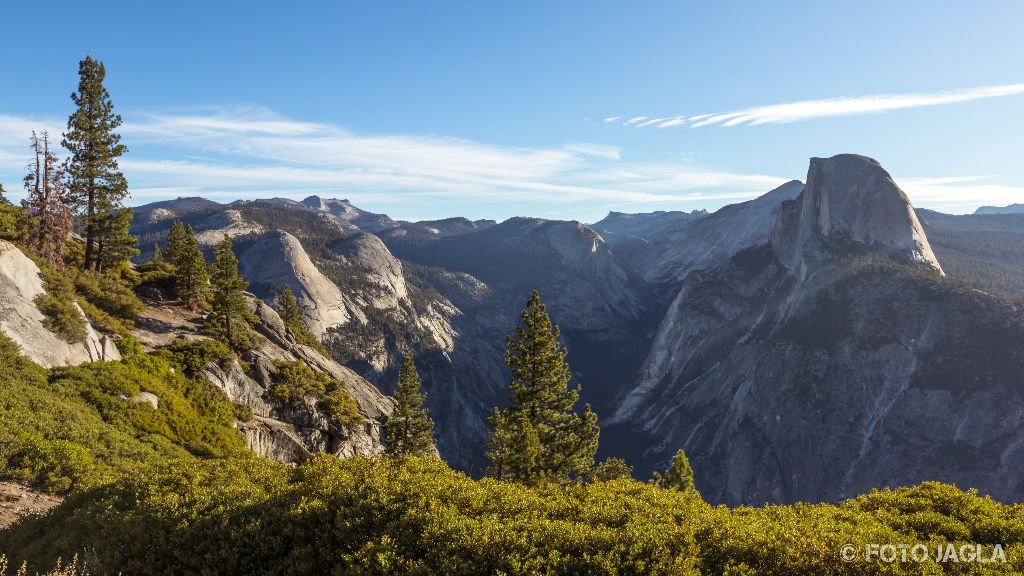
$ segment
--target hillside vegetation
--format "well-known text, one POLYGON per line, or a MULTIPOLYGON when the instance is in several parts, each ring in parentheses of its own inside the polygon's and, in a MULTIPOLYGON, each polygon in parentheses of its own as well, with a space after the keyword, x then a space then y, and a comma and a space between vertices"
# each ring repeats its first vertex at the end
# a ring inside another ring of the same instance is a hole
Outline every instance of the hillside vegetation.
POLYGON ((434 459, 338 459, 325 455, 295 469, 248 458, 213 461, 198 461, 133 476, 74 496, 49 517, 25 522, 0 535, 0 549, 13 551, 13 561, 31 560, 50 567, 57 558, 88 549, 89 567, 97 573, 150 574, 717 574, 940 574, 1012 574, 1024 568, 1019 546, 1024 536, 1024 517, 1019 506, 1007 506, 940 484, 876 492, 838 505, 809 505, 726 508, 709 506, 694 494, 658 488, 631 480, 533 488, 487 479, 475 481, 434 459), (864 550, 869 543, 923 543, 933 550, 949 543, 1007 546, 1007 563, 957 563, 840 561, 840 551, 846 543, 864 550))
POLYGON ((151 354, 132 354, 120 362, 102 362, 45 370, 21 356, 15 344, 0 333, 0 477, 28 482, 58 493, 98 485, 156 463, 234 453, 244 449, 240 435, 233 429, 233 406, 209 382, 184 377, 183 366, 199 345, 151 354), (158 408, 134 399, 143 391, 157 395, 158 408))

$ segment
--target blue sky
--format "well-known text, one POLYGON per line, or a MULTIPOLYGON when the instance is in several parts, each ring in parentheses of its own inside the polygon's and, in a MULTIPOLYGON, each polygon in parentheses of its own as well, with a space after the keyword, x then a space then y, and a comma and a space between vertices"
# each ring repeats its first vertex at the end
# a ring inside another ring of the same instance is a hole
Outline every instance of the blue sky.
POLYGON ((317 194, 349 198, 362 208, 411 219, 461 215, 502 219, 516 214, 595 221, 611 210, 632 212, 716 207, 758 195, 784 180, 804 178, 808 158, 852 151, 879 159, 919 206, 966 213, 983 204, 1024 203, 1024 35, 1024 2, 508 2, 194 2, 154 3, 49 1, 44 14, 29 2, 3 3, 0 19, 9 24, 0 35, 0 182, 18 199, 32 128, 60 132, 70 111, 78 60, 88 52, 105 62, 114 105, 124 117, 123 138, 131 150, 122 162, 136 203, 196 194, 219 200, 317 194))

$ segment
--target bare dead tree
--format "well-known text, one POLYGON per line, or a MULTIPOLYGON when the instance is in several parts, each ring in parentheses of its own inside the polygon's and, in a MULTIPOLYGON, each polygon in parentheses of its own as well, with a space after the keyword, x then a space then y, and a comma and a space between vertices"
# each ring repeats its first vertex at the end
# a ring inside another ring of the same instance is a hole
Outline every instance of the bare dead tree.
POLYGON ((35 249, 39 255, 58 268, 63 268, 65 251, 72 229, 72 212, 69 201, 64 172, 55 154, 50 151, 48 132, 44 130, 41 137, 33 130, 30 144, 34 157, 28 164, 28 173, 23 180, 28 197, 21 202, 28 215, 28 224, 24 239, 27 244, 35 249))

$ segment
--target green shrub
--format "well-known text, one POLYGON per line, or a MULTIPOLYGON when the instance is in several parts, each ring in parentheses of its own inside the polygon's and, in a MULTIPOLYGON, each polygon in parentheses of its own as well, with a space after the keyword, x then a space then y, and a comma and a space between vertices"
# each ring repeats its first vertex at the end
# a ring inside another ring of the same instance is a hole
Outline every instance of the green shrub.
POLYGON ((139 276, 139 284, 151 284, 170 289, 173 289, 176 275, 176 268, 172 263, 164 261, 165 262, 146 262, 136 267, 136 271, 139 276))
POLYGON ((179 339, 175 341, 161 353, 169 354, 173 361, 182 367, 192 376, 200 375, 208 363, 213 362, 223 365, 233 357, 233 353, 227 345, 219 341, 210 339, 190 340, 179 339))
POLYGON ((322 372, 315 371, 302 361, 275 361, 274 384, 271 390, 272 397, 283 405, 293 408, 299 407, 307 396, 316 400, 320 408, 338 425, 344 427, 351 427, 362 422, 363 418, 358 411, 358 405, 345 390, 343 384, 322 372))
POLYGON ((182 369, 162 354, 135 354, 120 362, 100 362, 45 371, 22 356, 13 341, 0 335, 0 477, 17 479, 56 491, 75 490, 103 483, 146 467, 187 458, 201 445, 203 454, 229 454, 244 450, 244 442, 233 426, 233 407, 216 387, 202 379, 185 378, 182 369), (132 400, 142 390, 158 395, 159 409, 132 400))
POLYGON ((242 422, 251 422, 253 418, 253 413, 252 408, 248 405, 240 403, 233 403, 234 414, 234 418, 242 422))
POLYGON ((35 484, 49 491, 66 492, 76 485, 87 484, 93 478, 94 469, 92 456, 88 449, 80 444, 64 440, 47 440, 37 434, 15 433, 17 434, 0 436, 0 466, 11 472, 10 476, 15 479, 35 484))
POLYGON ((86 339, 88 322, 76 305, 74 287, 70 279, 64 274, 45 264, 40 266, 41 276, 46 292, 38 295, 34 300, 35 305, 44 316, 44 324, 48 330, 53 332, 69 343, 77 343, 82 342, 86 339))
POLYGON ((25 216, 24 211, 20 208, 8 203, 0 201, 0 239, 9 240, 19 240, 24 236, 25 220, 25 216))
POLYGON ((133 326, 134 320, 143 309, 143 305, 134 292, 134 272, 126 274, 116 270, 108 273, 99 274, 92 272, 79 270, 75 275, 74 284, 76 292, 96 308, 116 319, 129 328, 133 326))

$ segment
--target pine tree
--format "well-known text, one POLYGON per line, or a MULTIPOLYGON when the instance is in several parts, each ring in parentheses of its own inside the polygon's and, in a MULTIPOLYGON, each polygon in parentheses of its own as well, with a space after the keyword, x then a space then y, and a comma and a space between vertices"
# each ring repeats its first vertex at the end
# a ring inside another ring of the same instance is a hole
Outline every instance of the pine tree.
POLYGON ((59 268, 63 267, 67 241, 71 233, 73 217, 64 180, 64 174, 55 155, 50 150, 48 132, 43 131, 41 139, 33 130, 31 138, 31 147, 35 156, 28 166, 29 171, 24 180, 27 197, 22 203, 28 218, 28 225, 25 231, 24 241, 34 249, 51 264, 59 268))
POLYGON ((655 472, 652 477, 651 483, 660 487, 694 494, 700 496, 695 486, 692 468, 684 451, 685 450, 679 449, 674 456, 669 469, 663 473, 655 472))
POLYGON ((130 229, 133 212, 131 208, 122 208, 112 213, 109 217, 97 223, 96 256, 96 270, 102 272, 106 270, 115 270, 140 253, 137 247, 138 239, 130 234, 130 229))
POLYGON ((299 305, 290 286, 286 284, 277 298, 277 308, 285 325, 297 343, 312 347, 326 356, 330 354, 324 346, 309 329, 305 322, 302 309, 299 305))
POLYGON ((179 262, 184 260, 187 249, 187 239, 185 231, 181 221, 176 219, 173 222, 168 234, 167 244, 168 248, 167 253, 167 257, 168 261, 177 266, 179 262))
POLYGON ((185 238, 179 256, 174 263, 176 270, 176 291, 179 298, 188 306, 192 308, 205 307, 209 296, 209 276, 206 263, 190 225, 185 234, 185 238))
POLYGON ((160 264, 164 263, 164 256, 159 244, 159 243, 154 242, 152 254, 150 261, 153 264, 160 264))
POLYGON ((304 323, 302 310, 298 304, 290 285, 286 284, 278 297, 278 303, 279 311, 283 321, 289 329, 296 325, 304 323))
POLYGON ((405 356, 394 396, 396 406, 386 424, 385 436, 387 444, 386 453, 391 456, 403 456, 407 455, 428 456, 435 454, 433 433, 434 423, 424 405, 425 397, 420 388, 421 382, 414 363, 410 356, 405 356))
POLYGON ((494 432, 488 444, 488 456, 493 463, 491 471, 496 478, 535 484, 544 481, 567 482, 580 479, 593 468, 599 435, 596 416, 586 404, 582 416, 573 410, 579 398, 579 387, 569 388, 571 373, 565 359, 567 351, 560 343, 560 331, 552 323, 538 292, 534 291, 526 309, 521 314, 522 326, 516 326, 514 336, 507 339, 506 363, 512 373, 511 389, 512 405, 505 409, 496 409, 490 420, 494 432))
POLYGON ((118 166, 118 159, 126 150, 115 130, 122 124, 121 116, 114 113, 109 93, 103 85, 106 67, 88 55, 79 65, 79 78, 78 91, 70 96, 77 108, 69 117, 63 145, 73 154, 68 163, 71 195, 82 216, 86 241, 83 268, 100 270, 100 265, 97 253, 98 239, 104 222, 114 217, 127 193, 127 183, 118 166))
POLYGON ((214 331, 222 335, 226 342, 235 346, 239 341, 236 337, 248 334, 251 317, 244 294, 248 284, 238 274, 238 263, 232 247, 232 241, 226 233, 221 243, 216 246, 213 266, 212 287, 212 313, 208 319, 214 331))

